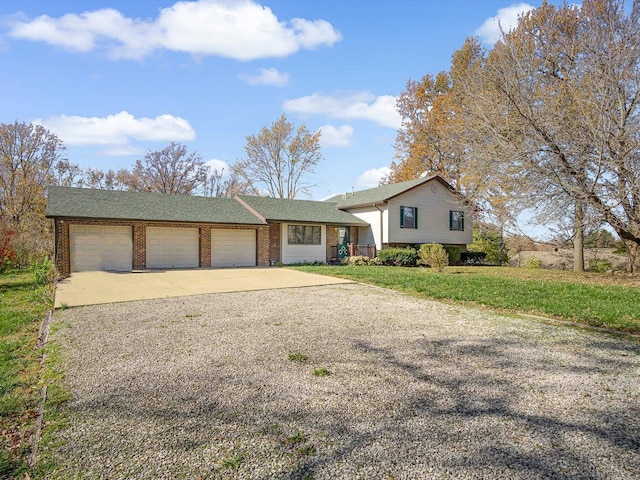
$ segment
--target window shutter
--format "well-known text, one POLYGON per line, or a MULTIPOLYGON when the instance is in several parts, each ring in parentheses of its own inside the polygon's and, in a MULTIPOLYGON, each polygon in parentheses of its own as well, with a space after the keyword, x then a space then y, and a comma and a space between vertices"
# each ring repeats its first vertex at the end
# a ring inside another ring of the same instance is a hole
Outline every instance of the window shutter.
POLYGON ((418 207, 415 207, 414 210, 414 228, 417 229, 418 229, 418 207))
POLYGON ((464 231, 464 212, 461 216, 460 221, 461 227, 461 231, 464 231))
POLYGON ((403 228, 404 226, 404 208, 406 207, 401 206, 400 209, 400 228, 403 228))
POLYGON ((453 211, 449 211, 449 230, 452 230, 453 226, 453 211))

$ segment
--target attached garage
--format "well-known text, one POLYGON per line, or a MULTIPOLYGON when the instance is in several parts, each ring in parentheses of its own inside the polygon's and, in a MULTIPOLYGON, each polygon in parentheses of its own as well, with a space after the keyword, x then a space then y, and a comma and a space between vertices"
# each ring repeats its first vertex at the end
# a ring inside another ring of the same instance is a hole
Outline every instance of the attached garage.
POLYGON ((147 268, 194 268, 199 266, 199 228, 157 227, 147 227, 146 232, 146 264, 147 268))
POLYGON ((252 229, 240 230, 242 229, 211 229, 211 262, 213 267, 227 267, 256 266, 256 231, 252 229))
POLYGON ((71 224, 69 228, 71 272, 103 270, 122 271, 130 271, 132 267, 133 244, 132 237, 132 228, 127 226, 83 225, 77 225, 71 224))

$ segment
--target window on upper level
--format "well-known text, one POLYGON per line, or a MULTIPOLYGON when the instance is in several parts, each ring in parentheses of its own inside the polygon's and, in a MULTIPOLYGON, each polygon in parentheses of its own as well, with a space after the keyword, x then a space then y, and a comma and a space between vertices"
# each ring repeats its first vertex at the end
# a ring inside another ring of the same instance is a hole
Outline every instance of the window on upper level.
POLYGON ((400 206, 400 228, 407 228, 418 229, 418 207, 412 207, 400 206))
POLYGON ((455 211, 451 210, 449 213, 449 226, 450 230, 464 231, 464 211, 455 211))

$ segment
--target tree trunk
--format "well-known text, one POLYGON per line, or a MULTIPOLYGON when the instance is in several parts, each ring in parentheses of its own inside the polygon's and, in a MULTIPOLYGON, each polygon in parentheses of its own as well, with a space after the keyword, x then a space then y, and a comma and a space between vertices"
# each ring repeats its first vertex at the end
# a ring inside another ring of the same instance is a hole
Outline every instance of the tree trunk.
POLYGON ((624 241, 627 250, 628 256, 628 260, 627 271, 632 274, 638 271, 638 269, 640 262, 640 245, 634 242, 627 240, 624 241))
POLYGON ((583 207, 580 202, 576 202, 575 208, 574 227, 574 236, 573 240, 574 252, 574 266, 573 268, 574 272, 584 272, 584 252, 583 245, 584 235, 583 226, 584 216, 583 207))

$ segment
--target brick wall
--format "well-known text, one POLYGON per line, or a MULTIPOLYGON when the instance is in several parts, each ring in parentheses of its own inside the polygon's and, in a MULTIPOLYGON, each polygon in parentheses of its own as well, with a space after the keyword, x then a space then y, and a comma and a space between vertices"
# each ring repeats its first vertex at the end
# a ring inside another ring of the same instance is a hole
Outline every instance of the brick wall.
POLYGON ((200 229, 200 267, 204 268, 211 267, 211 227, 207 226, 201 226, 200 229))
POLYGON ((70 253, 69 230, 69 223, 56 219, 54 222, 54 233, 55 243, 54 247, 55 257, 55 264, 60 276, 64 279, 70 275, 70 253))
POLYGON ((143 224, 134 224, 132 229, 133 233, 133 270, 142 270, 146 268, 146 226, 143 224))
MULTIPOLYGON (((68 277, 71 273, 70 244, 70 225, 94 225, 117 226, 132 226, 133 244, 133 269, 146 269, 146 227, 176 227, 191 228, 198 227, 200 231, 200 267, 211 267, 211 229, 247 229, 256 230, 256 227, 219 224, 202 224, 167 222, 112 221, 104 220, 70 219, 54 219, 55 237, 55 264, 62 278, 68 277)), ((257 234, 257 263, 261 266, 267 266, 270 255, 270 229, 263 227, 257 234)))
POLYGON ((270 227, 259 227, 257 231, 257 239, 256 243, 257 253, 256 251, 257 265, 260 266, 269 266, 270 254, 270 227))
POLYGON ((281 223, 274 223, 270 224, 269 231, 269 258, 274 260, 279 263, 281 260, 280 251, 281 253, 281 223))

